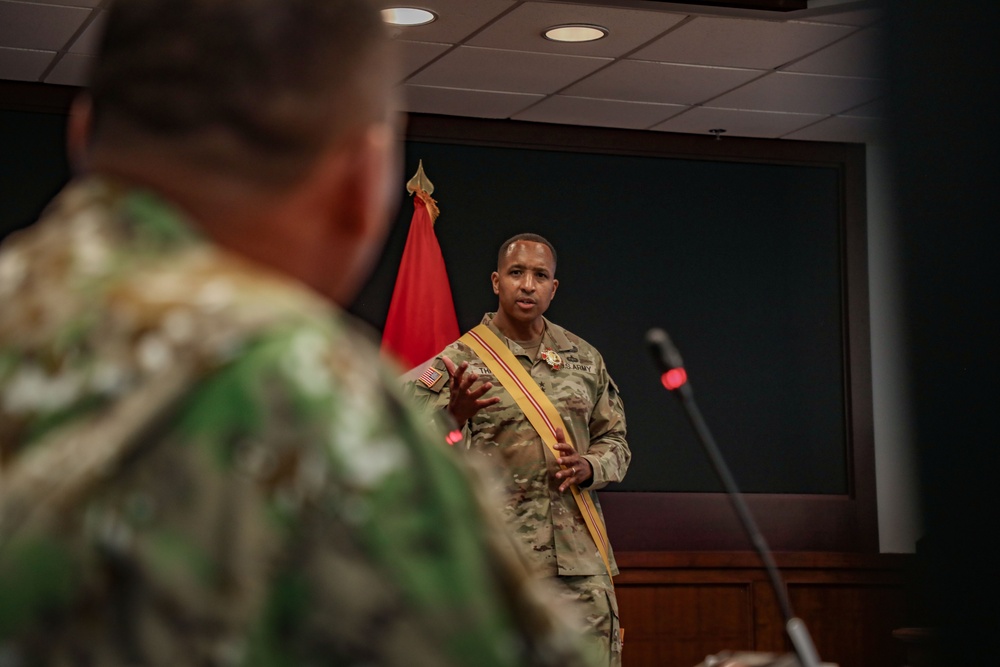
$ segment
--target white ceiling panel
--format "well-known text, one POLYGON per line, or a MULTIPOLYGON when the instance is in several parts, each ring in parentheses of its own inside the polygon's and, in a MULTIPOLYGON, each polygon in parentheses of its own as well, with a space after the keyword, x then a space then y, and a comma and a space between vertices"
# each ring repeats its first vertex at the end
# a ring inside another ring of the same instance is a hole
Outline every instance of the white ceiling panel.
POLYGON ((400 27, 393 27, 391 31, 395 37, 406 40, 457 44, 502 13, 517 4, 514 0, 422 0, 417 3, 380 0, 380 5, 384 7, 403 6, 416 6, 433 11, 439 17, 431 23, 422 26, 400 27))
POLYGON ((0 46, 15 48, 42 50, 61 50, 89 16, 91 9, 46 5, 0 0, 0 46))
POLYGON ((634 59, 718 66, 732 66, 737 63, 742 67, 760 69, 774 69, 846 36, 856 29, 848 26, 711 17, 698 17, 672 31, 630 57, 634 59))
POLYGON ((551 3, 528 2, 505 15, 468 41, 469 45, 518 50, 578 55, 618 57, 635 49, 685 19, 686 15, 615 8, 551 3), (545 39, 542 34, 547 28, 566 23, 580 23, 596 25, 609 29, 608 36, 596 41, 583 43, 561 43, 545 39))
POLYGON ((774 72, 747 85, 712 100, 713 107, 796 113, 808 113, 832 115, 873 100, 881 95, 881 82, 873 79, 838 77, 779 72, 774 72))
POLYGON ((556 95, 548 98, 512 117, 518 120, 604 127, 616 127, 636 129, 646 129, 659 122, 682 111, 687 107, 680 105, 658 104, 607 100, 556 95))
POLYGON ((834 116, 784 136, 785 139, 792 139, 816 141, 829 141, 855 143, 877 143, 882 139, 883 125, 880 119, 839 116, 834 116))
POLYGON ((396 40, 399 50, 401 77, 406 78, 448 50, 453 46, 448 44, 420 42, 414 42, 402 40, 396 40))
POLYGON ((23 81, 38 81, 46 68, 52 60, 56 53, 52 51, 44 51, 6 48, 0 47, 0 79, 23 81))
POLYGON ((412 112, 488 118, 507 118, 543 98, 543 95, 536 95, 476 90, 459 89, 414 85, 407 84, 402 87, 405 110, 412 112))
MULTIPOLYGON (((418 5, 434 12, 438 19, 425 26, 391 28, 401 52, 400 76, 411 111, 540 122, 702 133, 710 126, 727 128, 726 136, 814 136, 820 139, 854 141, 869 132, 874 120, 885 117, 884 86, 876 56, 884 30, 878 0, 810 0, 810 9, 784 16, 780 13, 690 6, 682 3, 620 0, 589 2, 569 0, 422 0, 418 5), (579 22, 599 25, 609 30, 608 36, 593 43, 563 44, 545 40, 540 33, 553 25, 579 22)), ((82 86, 97 49, 110 0, 0 0, 0 79, 82 86)), ((383 7, 398 4, 391 0, 377 0, 383 7)))
POLYGON ((732 89, 762 75, 762 71, 754 70, 657 63, 641 61, 626 60, 617 62, 562 92, 569 95, 607 99, 688 105, 698 103, 732 89))
POLYGON ((96 16, 91 21, 84 30, 74 41, 68 50, 71 53, 86 55, 96 55, 98 51, 106 20, 106 11, 98 11, 96 16))
POLYGON ((45 78, 45 82, 59 85, 84 86, 88 85, 90 72, 97 57, 92 56, 69 53, 64 55, 45 78))
POLYGON ((652 128, 656 130, 685 133, 710 134, 711 129, 722 129, 726 132, 721 136, 734 136, 776 138, 824 118, 822 115, 765 112, 703 107, 696 107, 652 128))
POLYGON ((844 39, 784 68, 785 71, 846 76, 877 78, 884 78, 880 48, 884 36, 879 28, 869 28, 857 32, 844 39))
POLYGON ((453 50, 411 78, 408 82, 420 85, 537 94, 552 93, 583 77, 608 63, 611 59, 512 51, 474 47, 460 47, 453 50))

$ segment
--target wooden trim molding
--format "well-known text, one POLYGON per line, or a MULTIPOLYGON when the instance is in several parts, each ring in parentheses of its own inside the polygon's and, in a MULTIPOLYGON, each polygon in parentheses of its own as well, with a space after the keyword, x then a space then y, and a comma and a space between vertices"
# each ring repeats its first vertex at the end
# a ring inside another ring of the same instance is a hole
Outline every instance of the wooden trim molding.
POLYGON ((68 114, 73 99, 83 90, 79 87, 30 82, 0 80, 0 110, 36 112, 37 113, 68 114))
MULTIPOLYGON (((617 553, 621 551, 732 550, 752 550, 753 546, 740 523, 728 497, 720 493, 607 492, 599 495, 612 544, 617 553)), ((876 552, 877 545, 868 544, 865 537, 872 530, 860 524, 867 511, 856 499, 849 496, 774 494, 749 494, 744 498, 769 546, 776 551, 819 551, 876 552)))

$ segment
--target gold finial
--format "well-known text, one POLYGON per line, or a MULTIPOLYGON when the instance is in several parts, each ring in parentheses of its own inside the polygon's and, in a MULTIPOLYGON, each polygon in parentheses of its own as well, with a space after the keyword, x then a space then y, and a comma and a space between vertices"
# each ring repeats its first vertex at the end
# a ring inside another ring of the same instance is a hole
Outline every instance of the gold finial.
POLYGON ((418 163, 418 168, 416 173, 407 183, 406 188, 408 192, 412 194, 420 189, 428 195, 432 194, 434 190, 434 186, 425 174, 422 164, 422 159, 418 163))
POLYGON ((433 185, 427 177, 423 169, 422 160, 420 160, 416 174, 407 182, 406 188, 409 193, 418 197, 425 203, 433 226, 440 214, 440 211, 435 200, 430 196, 434 189, 433 185))

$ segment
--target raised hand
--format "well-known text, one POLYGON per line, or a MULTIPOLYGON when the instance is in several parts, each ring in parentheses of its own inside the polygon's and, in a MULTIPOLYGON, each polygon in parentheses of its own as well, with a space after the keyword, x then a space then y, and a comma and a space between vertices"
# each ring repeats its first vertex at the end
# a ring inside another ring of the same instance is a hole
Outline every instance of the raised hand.
POLYGON ((481 409, 499 402, 501 397, 481 398, 493 385, 490 381, 479 383, 475 373, 468 373, 468 362, 463 361, 460 365, 457 365, 445 355, 442 359, 450 376, 450 393, 448 410, 461 428, 477 412, 481 409))

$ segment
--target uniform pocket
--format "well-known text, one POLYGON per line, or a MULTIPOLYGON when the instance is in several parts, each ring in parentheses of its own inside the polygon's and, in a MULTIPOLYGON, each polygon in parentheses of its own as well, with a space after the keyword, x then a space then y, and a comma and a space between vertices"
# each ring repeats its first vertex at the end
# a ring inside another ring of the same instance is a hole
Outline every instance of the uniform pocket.
POLYGON ((621 664, 621 657, 624 643, 623 630, 620 623, 618 606, 616 596, 613 590, 608 590, 607 595, 609 608, 611 612, 611 628, 610 641, 611 663, 612 667, 619 667, 621 664))

